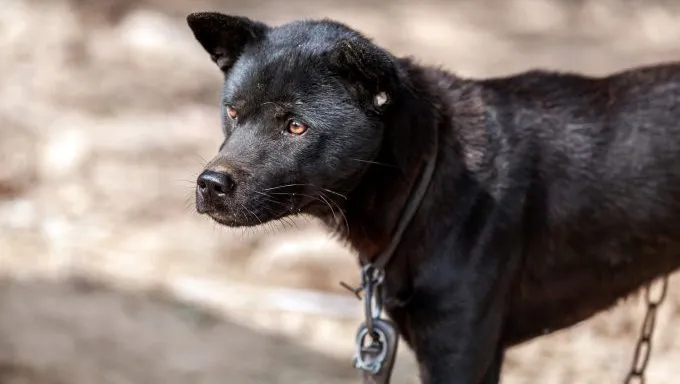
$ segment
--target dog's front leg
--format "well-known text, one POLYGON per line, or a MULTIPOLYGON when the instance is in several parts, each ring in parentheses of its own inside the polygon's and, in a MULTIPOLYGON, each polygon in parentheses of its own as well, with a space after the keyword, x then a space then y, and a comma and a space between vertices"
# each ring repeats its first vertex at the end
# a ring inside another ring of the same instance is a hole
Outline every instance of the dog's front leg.
POLYGON ((502 326, 502 309, 494 306, 485 311, 478 308, 469 307, 445 314, 430 313, 424 316, 413 316, 411 325, 421 330, 413 344, 420 369, 423 384, 494 384, 498 383, 502 361, 502 347, 500 343, 500 334, 502 326))
POLYGON ((501 219, 492 215, 487 224, 475 237, 475 241, 464 241, 458 236, 450 241, 446 251, 435 254, 423 267, 417 279, 409 315, 410 341, 420 365, 423 384, 487 384, 498 383, 503 356, 502 332, 503 322, 506 311, 506 299, 518 265, 521 253, 521 225, 514 220, 501 219), (517 226, 505 226, 514 222, 517 226))
POLYGON ((505 348, 500 342, 495 355, 480 384, 496 384, 500 382, 500 380, 503 362, 505 355, 505 348))

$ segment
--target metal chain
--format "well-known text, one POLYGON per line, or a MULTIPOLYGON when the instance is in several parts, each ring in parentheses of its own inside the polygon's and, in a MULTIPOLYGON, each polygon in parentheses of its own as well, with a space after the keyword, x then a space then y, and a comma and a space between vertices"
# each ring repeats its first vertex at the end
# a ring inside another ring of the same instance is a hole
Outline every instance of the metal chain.
POLYGON ((648 284, 645 288, 645 295, 647 307, 647 311, 643 323, 640 336, 637 343, 632 363, 631 369, 626 377, 625 384, 645 384, 645 378, 644 373, 650 358, 652 347, 652 338, 656 322, 657 310, 666 297, 668 282, 668 276, 666 275, 660 279, 660 288, 661 290, 656 298, 652 297, 651 290, 652 292, 653 283, 648 284))

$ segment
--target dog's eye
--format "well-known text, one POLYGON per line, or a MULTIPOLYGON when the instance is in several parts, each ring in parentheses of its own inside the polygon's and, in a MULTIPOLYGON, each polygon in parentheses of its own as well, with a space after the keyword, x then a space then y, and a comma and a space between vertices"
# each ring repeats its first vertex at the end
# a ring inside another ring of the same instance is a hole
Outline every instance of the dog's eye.
POLYGON ((292 134, 295 135, 300 135, 306 132, 308 128, 306 125, 295 120, 290 120, 288 124, 287 131, 292 134))
POLYGON ((231 119, 235 119, 238 117, 238 113, 236 109, 234 107, 230 106, 226 106, 226 111, 228 115, 231 119))

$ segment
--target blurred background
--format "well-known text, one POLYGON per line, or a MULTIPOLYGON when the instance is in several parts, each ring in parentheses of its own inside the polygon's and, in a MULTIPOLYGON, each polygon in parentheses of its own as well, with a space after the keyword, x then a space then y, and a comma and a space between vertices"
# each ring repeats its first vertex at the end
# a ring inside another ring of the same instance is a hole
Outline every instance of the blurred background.
MULTIPOLYGON (((338 281, 357 282, 355 255, 329 238, 316 222, 305 217, 287 225, 277 223, 252 230, 226 230, 193 212, 193 180, 220 144, 218 98, 221 75, 186 27, 184 15, 195 10, 218 10, 278 24, 299 18, 328 17, 351 24, 397 54, 417 56, 421 62, 445 67, 463 76, 501 75, 538 67, 602 74, 640 64, 680 58, 680 4, 674 1, 542 1, 538 0, 476 1, 321 0, 317 1, 175 0, 0 0, 0 384, 357 383, 356 374, 350 364, 354 332, 359 320, 360 303, 339 288, 338 281)), ((577 326, 522 345, 508 354, 503 383, 621 383, 628 370, 645 309, 642 295, 577 326)), ((648 378, 650 384, 675 384, 680 373, 680 279, 671 280, 671 295, 659 314, 648 378)), ((417 383, 412 355, 402 347, 394 380, 395 384, 417 383)))

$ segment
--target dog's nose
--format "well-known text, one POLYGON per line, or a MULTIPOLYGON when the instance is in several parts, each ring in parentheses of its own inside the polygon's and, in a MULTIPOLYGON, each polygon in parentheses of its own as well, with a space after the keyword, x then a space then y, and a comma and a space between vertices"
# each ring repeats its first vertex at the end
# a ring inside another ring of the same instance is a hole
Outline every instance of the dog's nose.
POLYGON ((232 177, 228 174, 209 170, 205 170, 198 176, 197 185, 198 191, 205 197, 216 197, 220 198, 231 192, 235 188, 235 183, 232 177))

